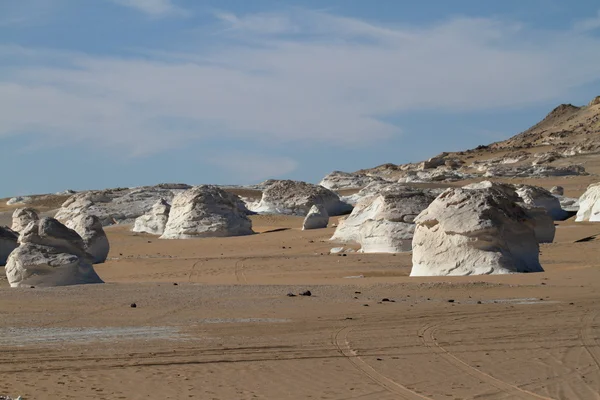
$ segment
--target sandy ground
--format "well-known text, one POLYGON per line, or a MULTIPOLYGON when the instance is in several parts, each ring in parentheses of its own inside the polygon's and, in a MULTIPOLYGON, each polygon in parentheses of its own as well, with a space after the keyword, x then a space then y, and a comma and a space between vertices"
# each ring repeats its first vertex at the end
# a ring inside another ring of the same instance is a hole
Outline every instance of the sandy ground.
POLYGON ((409 278, 410 254, 387 255, 373 254, 328 255, 333 228, 304 232, 299 229, 302 218, 253 216, 256 235, 236 238, 168 241, 129 232, 127 225, 107 228, 112 247, 109 261, 95 268, 107 284, 57 288, 9 289, 5 278, 0 281, 0 393, 30 399, 365 399, 600 399, 600 306, 597 300, 600 287, 600 237, 600 224, 559 222, 555 243, 540 248, 545 273, 461 278, 409 278), (312 297, 286 295, 310 289, 312 297))

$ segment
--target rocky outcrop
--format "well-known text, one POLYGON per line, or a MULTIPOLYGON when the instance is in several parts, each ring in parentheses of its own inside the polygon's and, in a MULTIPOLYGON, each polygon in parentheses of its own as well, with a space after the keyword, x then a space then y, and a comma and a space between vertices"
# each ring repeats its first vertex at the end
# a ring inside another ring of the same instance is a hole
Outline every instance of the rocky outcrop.
POLYGON ((65 225, 79 234, 83 240, 85 249, 92 257, 93 264, 103 263, 107 259, 110 248, 109 242, 99 218, 95 216, 83 214, 72 220, 68 221, 65 225))
POLYGON ((331 240, 336 242, 343 243, 353 242, 361 245, 361 251, 367 253, 392 253, 410 251, 412 247, 412 241, 414 229, 414 218, 434 200, 435 196, 426 191, 409 188, 392 190, 384 191, 377 195, 368 197, 360 201, 349 216, 340 222, 331 240))
POLYGON ((516 192, 517 194, 528 207, 539 207, 544 208, 555 221, 560 221, 569 217, 569 213, 565 212, 562 208, 559 199, 552 195, 550 192, 543 188, 535 186, 525 185, 518 185, 516 192))
POLYGON ((20 232, 25 229, 30 222, 34 222, 40 219, 36 211, 32 208, 18 208, 13 212, 12 219, 12 226, 11 228, 13 231, 20 232))
POLYGON ((241 201, 239 197, 216 186, 202 185, 190 189, 174 197, 166 226, 162 235, 161 239, 184 239, 208 237, 219 237, 249 235, 253 234, 251 221, 240 206, 241 201))
POLYGON ((83 239, 73 230, 68 228, 53 218, 43 218, 28 225, 19 238, 20 246, 10 254, 5 270, 11 287, 28 286, 59 286, 92 283, 102 283, 102 281, 93 269, 91 257, 86 251, 83 239))
POLYGON ((579 202, 579 211, 577 212, 576 221, 579 222, 585 221, 596 222, 600 222, 600 183, 596 183, 589 186, 584 194, 580 197, 579 202))
POLYGON ((561 186, 554 186, 549 190, 551 194, 558 196, 563 196, 564 194, 564 188, 561 186))
POLYGON ((8 205, 23 204, 30 203, 32 200, 32 198, 28 196, 18 196, 9 199, 6 204, 8 205))
POLYGON ((330 216, 342 215, 350 211, 353 207, 343 202, 336 193, 322 186, 298 181, 286 180, 280 180, 273 183, 264 190, 261 200, 251 211, 266 214, 282 214, 306 216, 312 206, 320 204, 324 206, 330 216))
POLYGON ((319 229, 326 228, 329 222, 329 216, 326 209, 322 204, 312 206, 304 220, 302 230, 319 229))
POLYGON ((383 179, 381 178, 364 175, 343 172, 341 171, 333 171, 322 179, 319 185, 331 190, 354 189, 359 189, 364 187, 374 181, 383 181, 383 179))
POLYGON ((18 247, 18 234, 7 227, 0 227, 0 266, 5 266, 8 256, 12 253, 12 251, 18 247))
POLYGON ((587 175, 584 168, 582 166, 576 165, 561 167, 556 167, 544 165, 534 165, 533 166, 507 167, 501 166, 489 168, 484 175, 486 177, 522 177, 526 178, 539 177, 570 176, 587 175))
POLYGON ((156 203, 155 203, 150 211, 136 219, 132 232, 147 233, 155 235, 163 235, 165 227, 167 223, 171 207, 165 199, 161 199, 156 203))
POLYGON ((501 274, 520 272, 539 272, 543 270, 539 262, 539 248, 535 233, 535 222, 525 209, 514 202, 514 198, 501 190, 492 187, 475 190, 462 188, 448 189, 443 193, 424 211, 415 219, 416 225, 413 242, 413 264, 411 276, 438 276, 461 275, 501 274))

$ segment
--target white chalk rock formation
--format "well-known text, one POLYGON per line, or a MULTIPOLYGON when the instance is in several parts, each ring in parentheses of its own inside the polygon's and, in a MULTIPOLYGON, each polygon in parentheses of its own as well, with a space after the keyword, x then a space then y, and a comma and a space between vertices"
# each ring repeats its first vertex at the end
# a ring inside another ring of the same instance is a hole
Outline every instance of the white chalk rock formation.
POLYGON ((349 204, 342 202, 336 193, 322 186, 298 181, 286 180, 279 180, 267 186, 263 193, 261 200, 256 207, 250 210, 258 213, 269 214, 284 214, 306 216, 313 205, 320 204, 324 206, 330 216, 341 215, 350 211, 353 208, 349 204))
POLYGON ((326 209, 322 204, 312 206, 304 220, 302 230, 319 229, 326 228, 329 222, 329 216, 326 209))
POLYGON ((160 184, 155 186, 132 188, 111 189, 96 191, 80 192, 70 197, 65 201, 55 217, 60 221, 64 222, 74 219, 81 214, 94 215, 99 218, 103 226, 134 223, 136 219, 150 211, 155 203, 161 199, 171 202, 174 196, 190 188, 190 186, 183 184, 160 184))
POLYGON ((167 223, 171 207, 165 199, 161 199, 156 203, 155 203, 150 211, 136 219, 132 231, 134 232, 147 233, 155 235, 163 235, 165 227, 167 223))
POLYGON ((222 237, 248 235, 253 234, 252 223, 240 206, 241 201, 239 197, 218 187, 209 185, 201 185, 190 189, 176 196, 173 200, 168 220, 163 233, 160 239, 183 239, 209 237, 222 237))
POLYGON ((28 203, 32 201, 32 198, 28 196, 18 196, 9 199, 6 204, 9 205, 21 204, 25 204, 28 203))
POLYGON ((39 220, 39 216, 35 210, 31 208, 18 208, 13 212, 12 219, 12 226, 11 228, 13 231, 20 232, 25 229, 30 222, 34 222, 39 220))
POLYGON ((0 227, 0 266, 5 266, 8 256, 12 253, 12 251, 18 247, 18 234, 12 230, 7 227, 0 227))
POLYGON ((558 199, 545 189, 540 187, 527 185, 520 185, 516 191, 517 194, 527 206, 544 208, 553 219, 559 221, 568 218, 569 214, 562 209, 559 199, 558 199))
POLYGON ((565 195, 564 194, 564 188, 561 186, 554 186, 550 189, 550 193, 554 195, 561 196, 565 195))
POLYGON ((412 240, 415 226, 414 221, 415 217, 422 211, 434 200, 435 196, 426 191, 408 188, 386 191, 374 196, 367 197, 360 201, 349 216, 341 221, 330 241, 342 243, 354 242, 361 245, 361 252, 368 253, 393 253, 410 251, 412 247, 412 240))
POLYGON ((110 248, 109 242, 102 225, 98 217, 91 215, 82 214, 72 220, 68 221, 65 225, 79 234, 83 240, 85 249, 93 258, 93 263, 96 264, 105 262, 109 252, 110 248))
POLYGON ((360 189, 375 181, 384 181, 380 178, 371 176, 356 174, 339 171, 333 171, 322 179, 319 185, 331 190, 352 189, 360 189))
POLYGON ((497 274, 503 274, 519 272, 539 272, 543 271, 539 261, 539 248, 535 233, 535 222, 525 209, 514 202, 514 197, 507 195, 504 191, 492 187, 477 190, 461 188, 447 189, 425 210, 415 219, 416 227, 413 240, 413 264, 411 276, 435 276, 497 274))
POLYGON ((525 201, 519 194, 517 188, 522 189, 527 189, 523 192, 526 197, 535 197, 530 193, 535 193, 537 187, 522 185, 518 187, 514 185, 487 181, 465 185, 463 189, 473 190, 494 189, 502 192, 515 203, 522 207, 529 217, 533 219, 535 224, 534 229, 538 243, 549 243, 553 242, 556 230, 553 217, 549 214, 547 209, 543 207, 535 205, 531 200, 525 201))
POLYGON ((577 212, 576 221, 578 222, 587 221, 596 222, 600 222, 600 183, 596 183, 589 186, 584 194, 580 197, 579 202, 579 211, 577 212))
POLYGON ((68 228, 53 218, 43 218, 28 225, 26 229, 21 233, 19 240, 20 246, 10 254, 5 270, 8 281, 11 287, 30 286, 59 286, 92 283, 102 283, 102 281, 93 269, 91 257, 86 251, 83 240, 75 231, 68 228))

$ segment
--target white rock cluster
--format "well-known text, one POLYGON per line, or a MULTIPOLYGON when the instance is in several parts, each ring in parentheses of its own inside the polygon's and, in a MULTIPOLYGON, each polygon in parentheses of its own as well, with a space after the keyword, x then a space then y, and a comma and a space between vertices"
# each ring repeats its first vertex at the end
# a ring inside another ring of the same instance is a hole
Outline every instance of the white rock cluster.
POLYGON ((358 174, 339 171, 333 171, 322 179, 319 185, 331 190, 354 189, 360 189, 375 181, 383 181, 382 178, 358 174))
POLYGON ((110 248, 109 242, 102 225, 98 217, 91 215, 82 214, 77 217, 69 221, 65 224, 68 228, 72 229, 80 235, 83 241, 85 250, 92 256, 92 260, 94 264, 103 263, 107 259, 110 248))
POLYGON ((353 208, 349 204, 342 202, 336 193, 322 186, 298 181, 286 180, 274 181, 274 182, 267 186, 263 192, 261 200, 251 211, 264 214, 282 214, 306 216, 313 205, 320 204, 324 206, 330 216, 341 215, 350 211, 353 208))
POLYGON ((585 221, 596 222, 600 222, 600 183, 590 184, 585 193, 580 197, 579 202, 579 211, 577 212, 576 221, 579 222, 585 221))
POLYGON ((39 216, 35 210, 31 208, 18 208, 13 212, 12 219, 12 225, 11 229, 16 232, 20 232, 25 229, 29 223, 39 220, 39 216))
POLYGON ((329 216, 326 209, 321 203, 317 205, 313 205, 309 211, 303 222, 303 230, 319 229, 326 228, 329 222, 329 216))
POLYGON ((153 205, 151 210, 136 219, 133 229, 134 232, 147 233, 155 235, 162 235, 166 226, 170 212, 171 207, 165 199, 161 199, 153 205))
POLYGON ((13 287, 28 286, 59 286, 103 282, 93 269, 91 256, 86 252, 83 239, 75 231, 68 228, 53 218, 43 218, 29 224, 19 237, 19 247, 10 254, 5 269, 9 284, 13 287))
POLYGON ((353 242, 361 245, 361 252, 368 253, 392 253, 410 251, 412 247, 412 239, 415 226, 414 221, 415 217, 431 203, 435 197, 427 191, 408 188, 396 188, 396 190, 387 190, 375 195, 367 197, 360 201, 349 216, 340 222, 331 240, 335 242, 344 243, 353 242))
POLYGON ((524 208, 515 203, 514 197, 497 188, 491 187, 476 190, 461 188, 447 189, 424 211, 415 219, 416 225, 413 242, 413 264, 411 276, 438 276, 461 275, 501 274, 520 272, 538 272, 543 270, 539 262, 539 247, 535 232, 535 221, 524 208))
POLYGON ((254 233, 252 229, 252 223, 244 211, 245 207, 239 197, 218 187, 209 185, 201 185, 187 190, 174 197, 166 226, 162 235, 161 239, 185 239, 205 237, 219 237, 249 235, 254 233))

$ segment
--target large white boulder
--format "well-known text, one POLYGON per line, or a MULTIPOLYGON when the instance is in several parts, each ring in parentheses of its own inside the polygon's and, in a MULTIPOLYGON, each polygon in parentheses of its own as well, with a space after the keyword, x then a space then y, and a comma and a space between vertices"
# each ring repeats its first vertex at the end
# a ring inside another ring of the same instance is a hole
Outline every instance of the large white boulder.
POLYGON ((136 219, 132 232, 147 233, 155 235, 163 235, 165 227, 167 223, 171 207, 165 199, 161 199, 153 205, 150 211, 136 219))
POLYGON ((600 222, 600 183, 596 183, 589 186, 584 194, 580 197, 579 202, 579 211, 577 212, 576 221, 578 222, 587 221, 596 222, 600 222))
POLYGON ((416 227, 413 240, 413 264, 411 276, 435 276, 497 274, 503 274, 519 272, 539 272, 543 271, 539 261, 539 247, 535 232, 535 221, 524 208, 514 202, 514 197, 496 188, 491 187, 477 190, 461 188, 447 189, 425 210, 415 219, 416 227))
POLYGON ((91 257, 85 250, 85 246, 83 240, 75 231, 68 228, 53 218, 43 218, 29 224, 21 234, 19 240, 20 246, 10 254, 5 269, 9 284, 13 287, 28 286, 59 286, 92 283, 102 283, 102 281, 93 269, 91 257))
POLYGON ((319 185, 331 190, 354 189, 359 189, 364 187, 370 183, 376 181, 383 181, 382 178, 358 174, 339 171, 333 171, 322 179, 319 185))
POLYGON ((340 222, 331 240, 340 243, 357 243, 361 245, 361 252, 368 253, 391 253, 411 251, 415 217, 431 203, 435 197, 427 191, 408 188, 384 191, 376 195, 367 197, 360 201, 349 216, 340 222))
POLYGON ((352 206, 340 200, 339 196, 334 192, 322 186, 299 181, 285 180, 280 180, 274 182, 267 186, 263 192, 261 200, 251 211, 266 214, 284 214, 306 216, 313 205, 320 204, 324 206, 330 216, 342 215, 351 211, 352 206))
POLYGON ((66 200, 54 218, 64 222, 71 220, 82 214, 98 216, 103 226, 134 223, 136 219, 150 211, 155 203, 161 199, 171 201, 174 196, 190 188, 190 185, 180 184, 158 184, 160 185, 134 188, 121 188, 96 191, 79 192, 66 200))
POLYGON ((13 212, 12 219, 12 225, 11 229, 16 232, 21 232, 31 222, 39 220, 39 216, 35 210, 31 208, 18 208, 13 212))
POLYGON ((18 247, 18 234, 7 227, 0 227, 0 266, 5 266, 8 256, 12 253, 12 251, 18 247))
POLYGON ((166 226, 162 235, 161 239, 183 239, 207 237, 222 237, 248 235, 253 234, 251 221, 244 211, 245 207, 239 197, 218 187, 209 185, 201 185, 190 189, 174 197, 166 226))
POLYGON ((322 204, 312 206, 304 220, 303 225, 303 230, 317 229, 326 228, 329 222, 329 216, 326 209, 322 204))
POLYGON ((527 206, 544 208, 553 219, 558 221, 563 220, 569 217, 569 213, 562 209, 559 199, 557 198, 545 189, 540 187, 527 185, 520 185, 516 191, 517 194, 527 206))
POLYGON ((9 199, 6 204, 8 205, 23 204, 29 203, 33 200, 31 197, 27 196, 18 196, 9 199))
POLYGON ((83 240, 85 249, 93 258, 93 263, 96 264, 105 262, 109 252, 110 248, 109 242, 102 225, 98 217, 91 215, 82 214, 72 220, 68 221, 65 225, 79 234, 83 240))

